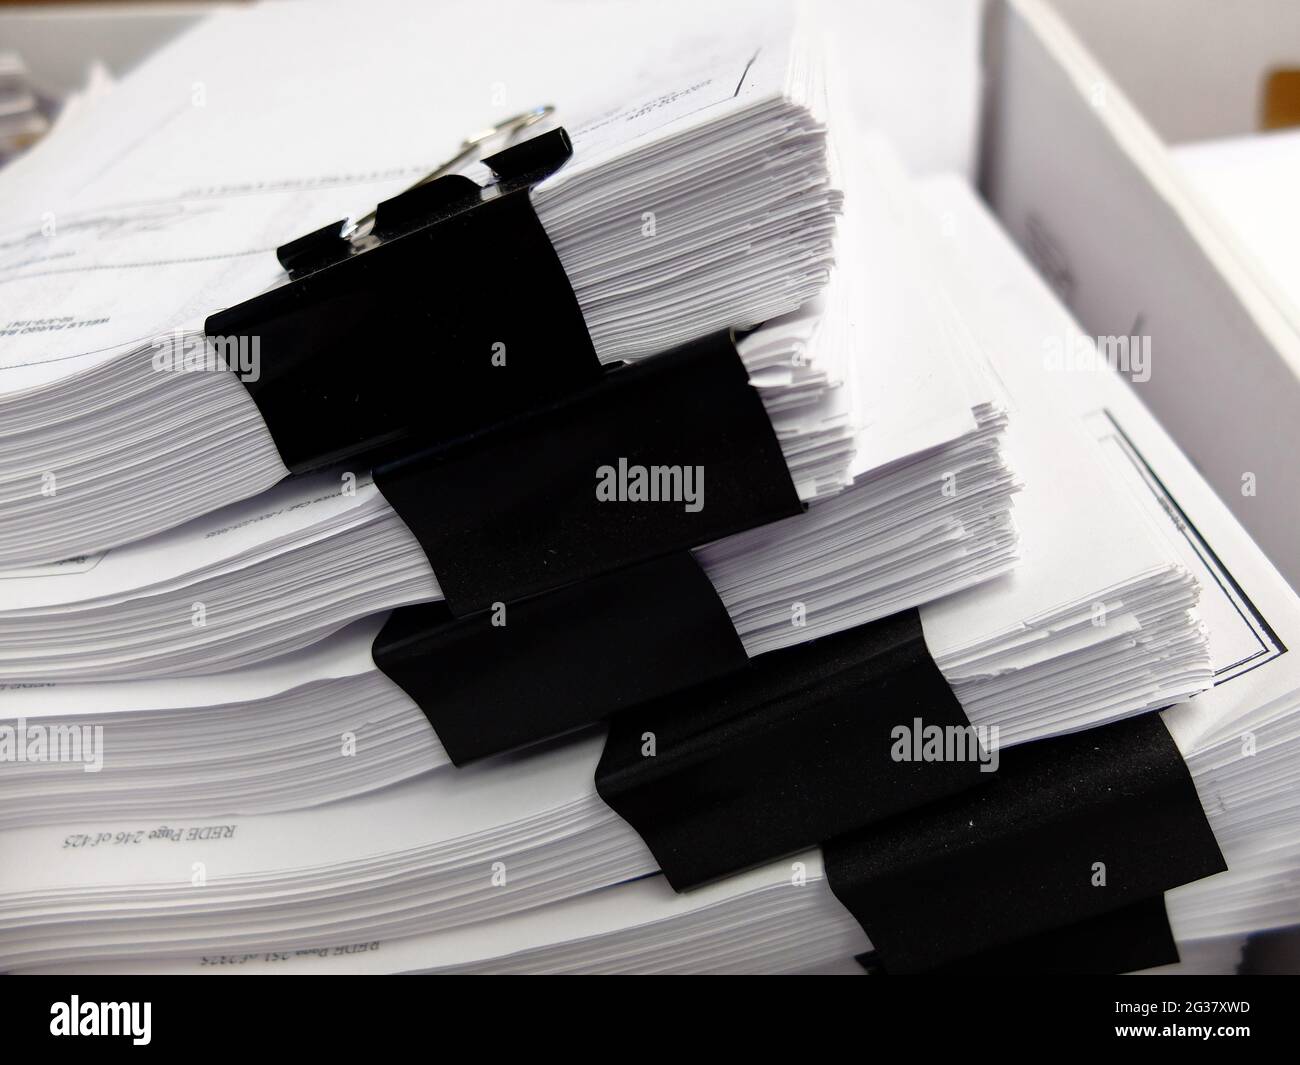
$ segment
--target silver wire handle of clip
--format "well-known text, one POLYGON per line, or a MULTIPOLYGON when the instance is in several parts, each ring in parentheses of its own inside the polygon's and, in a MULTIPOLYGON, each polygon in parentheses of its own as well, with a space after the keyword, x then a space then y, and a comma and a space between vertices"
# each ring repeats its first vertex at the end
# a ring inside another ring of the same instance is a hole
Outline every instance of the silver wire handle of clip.
MULTIPOLYGON (((515 115, 476 132, 464 139, 455 155, 419 179, 405 191, 410 191, 457 170, 511 144, 520 134, 553 115, 555 107, 548 104, 515 115)), ((372 209, 366 215, 348 224, 341 234, 345 239, 356 240, 368 236, 375 220, 376 211, 372 209)))

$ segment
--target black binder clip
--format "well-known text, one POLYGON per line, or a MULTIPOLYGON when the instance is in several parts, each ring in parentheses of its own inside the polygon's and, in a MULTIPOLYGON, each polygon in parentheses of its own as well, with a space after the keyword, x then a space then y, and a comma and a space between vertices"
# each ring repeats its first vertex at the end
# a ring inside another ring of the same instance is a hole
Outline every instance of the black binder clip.
POLYGON ((458 765, 558 735, 601 721, 616 711, 745 668, 750 660, 717 593, 690 552, 678 552, 467 618, 455 619, 444 604, 426 604, 394 610, 373 643, 374 663, 415 701, 429 720, 452 761, 458 765))
POLYGON ((595 776, 599 796, 640 833, 672 887, 680 891, 819 844, 838 835, 991 780, 977 756, 958 761, 896 758, 897 728, 970 729, 966 715, 926 648, 918 612, 912 609, 866 625, 754 658, 745 671, 615 717, 595 776))
MULTIPOLYGON (((1003 975, 1019 977, 1026 975, 1119 975, 1176 963, 1181 959, 1168 917, 1164 895, 1158 894, 1110 911, 975 954, 930 971, 947 975, 1003 975)), ((877 951, 859 959, 867 970, 883 975, 890 973, 877 951)))
POLYGON ((730 332, 723 332, 607 372, 561 399, 441 446, 373 468, 376 486, 423 546, 452 614, 461 617, 695 546, 802 512, 803 507, 761 397, 751 384, 730 332))
POLYGON ((1160 925, 1164 891, 1223 871, 1226 865, 1183 758, 1157 713, 1083 732, 1024 745, 1002 753, 1000 769, 987 786, 937 802, 923 810, 829 841, 823 848, 828 885, 869 935, 879 968, 891 973, 926 972, 984 959, 991 965, 1037 957, 1036 965, 1122 970, 1170 962, 1170 939, 1160 925), (1141 932, 1147 944, 1141 951, 1116 948, 1085 958, 1078 941, 1109 927, 1141 932), (1058 953, 1064 943, 1076 956, 1072 962, 1058 953))
POLYGON ((481 158, 497 179, 484 187, 452 170, 480 156, 488 144, 517 136, 551 113, 547 107, 513 118, 467 141, 455 159, 355 224, 339 221, 280 247, 278 255, 290 282, 207 318, 205 331, 219 351, 228 340, 257 340, 259 375, 245 381, 288 468, 297 473, 351 458, 368 462, 398 453, 402 441, 418 433, 423 441, 446 440, 561 395, 599 376, 601 368, 568 277, 531 204, 530 189, 569 160, 573 148, 563 127, 548 131, 481 158))

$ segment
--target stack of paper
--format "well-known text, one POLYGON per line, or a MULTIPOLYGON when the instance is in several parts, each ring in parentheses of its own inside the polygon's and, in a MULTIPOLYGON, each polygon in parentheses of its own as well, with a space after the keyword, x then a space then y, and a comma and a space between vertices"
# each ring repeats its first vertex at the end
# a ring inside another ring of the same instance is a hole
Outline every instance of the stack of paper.
POLYGON ((760 323, 798 307, 823 286, 831 269, 834 216, 840 199, 828 172, 825 87, 820 51, 798 31, 783 27, 781 36, 724 42, 684 54, 656 71, 654 86, 569 123, 575 158, 535 190, 533 205, 571 280, 598 355, 605 362, 651 355, 722 327, 760 323))
MULTIPOLYGON (((407 971, 544 973, 798 972, 871 950, 867 936, 829 890, 818 852, 810 852, 679 896, 660 877, 648 878, 506 918, 488 928, 471 928, 374 944, 354 955, 321 956, 309 953, 285 960, 284 971, 407 971)), ((1167 907, 1181 956, 1201 972, 1229 939, 1228 958, 1238 957, 1241 934, 1300 922, 1300 835, 1295 828, 1300 802, 1294 766, 1300 758, 1300 691, 1244 716, 1228 715, 1213 736, 1200 736, 1185 756, 1215 834, 1230 866, 1229 871, 1168 892, 1167 907), (1245 733, 1258 735, 1260 763, 1242 750, 1245 733)), ((253 958, 247 963, 253 971, 277 971, 266 958, 253 958)), ((1216 717, 1193 702, 1186 710, 1198 718, 1216 717)), ((198 958, 176 964, 182 972, 202 967, 198 958)), ((1176 736, 1187 730, 1184 722, 1170 721, 1176 736)))
POLYGON ((160 811, 146 820, 132 819, 106 833, 85 819, 71 826, 17 829, 3 834, 0 851, 0 970, 45 961, 153 954, 183 957, 219 944, 241 951, 388 935, 405 935, 497 916, 656 871, 654 862, 637 835, 598 799, 590 782, 602 742, 598 736, 531 756, 432 774, 346 802, 312 810, 218 821, 174 819, 160 811))
MULTIPOLYGON (((821 306, 766 324, 741 343, 755 353, 765 396, 782 373, 791 383, 775 421, 804 495, 814 497, 807 513, 706 546, 697 552, 751 655, 801 642, 944 596, 1005 573, 1015 560, 1015 535, 1008 512, 1016 480, 1000 452, 1007 416, 982 351, 962 329, 952 305, 929 292, 919 264, 901 252, 868 268, 866 249, 892 233, 874 181, 865 181, 846 220, 852 248, 821 306), (808 364, 829 375, 820 395, 805 389, 808 364)), ((0 679, 10 681, 123 680, 229 671, 291 653, 369 613, 442 597, 423 550, 366 475, 333 472, 298 479, 157 536, 92 557, 0 576, 0 679)))
MULTIPOLYGON (((426 782, 419 802, 409 785, 401 821, 388 820, 397 808, 378 797, 334 808, 327 848, 336 865, 315 871, 329 882, 312 891, 299 840, 312 832, 305 816, 251 820, 210 829, 222 842, 198 846, 193 825, 148 825, 123 833, 80 831, 64 836, 61 852, 54 832, 13 834, 29 845, 43 838, 49 855, 36 875, 5 875, 4 917, 12 931, 0 935, 0 963, 15 969, 92 958, 95 971, 191 971, 228 964, 267 971, 754 972, 796 972, 871 949, 867 937, 830 891, 816 850, 678 896, 657 876, 618 884, 609 877, 638 875, 654 864, 620 823, 608 824, 590 804, 556 802, 553 754, 515 767, 535 792, 534 812, 547 814, 545 829, 522 818, 508 831, 483 832, 485 809, 502 818, 514 789, 482 791, 485 774, 471 771, 462 803, 447 803, 456 785, 445 775, 426 782), (166 871, 184 882, 185 861, 201 851, 223 877, 197 892, 186 883, 169 886, 166 871), (248 863, 269 860, 277 832, 284 832, 274 892, 252 888, 248 863), (354 845, 367 829, 377 836, 362 851, 340 851, 340 833, 354 845), (13 893, 16 882, 45 883, 45 896, 13 893), (142 885, 127 878, 151 871, 148 907, 140 906, 142 885), (454 820, 464 838, 441 838, 454 820), (400 838, 403 862, 388 849, 400 838), (274 949, 275 960, 256 955, 274 949)), ((1293 828, 1300 801, 1293 785, 1270 795, 1226 785, 1218 743, 1184 753, 1231 871, 1167 893, 1169 916, 1180 943, 1300 922, 1297 884, 1300 841, 1293 828), (1289 832, 1246 824, 1270 816, 1288 823, 1289 832)), ((1291 766, 1300 752, 1300 691, 1238 724, 1285 724, 1291 766)))
MULTIPOLYGON (((9 930, 0 940, 0 959, 13 968, 67 959, 182 958, 196 954, 300 949, 438 932, 568 898, 655 871, 654 861, 633 831, 600 802, 592 782, 602 738, 598 735, 464 770, 425 773, 389 788, 312 810, 229 817, 216 825, 175 789, 176 814, 136 807, 124 820, 90 820, 9 830, 0 839, 2 853, 45 856, 8 866, 0 883, 0 911, 9 930), (197 893, 189 884, 198 861, 207 885, 197 893)), ((1046 597, 1026 611, 1026 591, 1004 576, 968 598, 990 601, 988 631, 1011 631, 1011 605, 1019 606, 1018 630, 1037 643, 1037 619, 1061 615, 1061 603, 1112 602, 1118 590, 1161 588, 1171 575, 1189 581, 1184 564, 1139 498, 1111 474, 1105 446, 1092 436, 1085 420, 1058 402, 1050 415, 1026 418, 1025 454, 1050 458, 1048 476, 1029 477, 1017 510, 1041 513, 1039 579, 1046 597), (1073 574, 1095 543, 1100 512, 1126 550, 1105 552, 1106 567, 1073 574), (1074 491, 1061 492, 1049 473, 1066 461, 1074 491)), ((1155 620, 1113 603, 1108 618, 1122 631, 1079 644, 1050 632, 1040 638, 1052 651, 1034 658, 1026 670, 1049 694, 1040 717, 1020 714, 1016 695, 984 713, 972 703, 971 720, 1005 724, 1011 741, 1101 722, 1145 708, 1157 688, 1203 688, 1211 678, 1203 634, 1177 599, 1171 610, 1189 641, 1187 652, 1146 646, 1155 620), (1116 663, 1101 682, 1085 678, 1107 660, 1116 663), (1047 683, 1053 668, 1066 678, 1058 692, 1047 683)), ((921 610, 932 650, 952 611, 969 610, 962 597, 921 610)), ((993 354, 1003 380, 1053 378, 1013 367, 1025 349, 1006 341, 993 354)), ((391 723, 369 732, 358 714, 358 732, 382 751, 370 768, 401 759, 400 744, 381 740, 391 723)), ((823 927, 837 944, 854 931, 842 923, 823 927)), ((323 735, 319 772, 329 773, 323 735)), ((216 767, 220 775, 238 769, 233 761, 216 767)), ((735 956, 741 966, 748 950, 742 940, 735 956)), ((312 689, 317 706, 328 681, 312 689)), ((58 802, 75 805, 72 787, 58 802)), ((162 778, 160 761, 150 770, 154 781, 162 778)))
MULTIPOLYGON (((1015 385, 1016 414, 1007 435, 1026 483, 1014 513, 1031 549, 1015 570, 962 594, 946 594, 1007 567, 1014 545, 1004 511, 1010 479, 995 450, 1000 418, 982 427, 962 380, 980 379, 954 353, 979 351, 947 300, 952 330, 933 339, 890 320, 888 306, 924 322, 883 275, 866 291, 887 294, 875 307, 886 343, 868 346, 870 380, 899 381, 900 405, 872 404, 877 420, 860 432, 857 462, 884 459, 889 448, 956 433, 954 443, 895 460, 797 518, 712 545, 696 553, 752 655, 783 647, 919 605, 927 644, 973 723, 997 726, 1006 745, 1087 727, 1187 697, 1212 681, 1205 632, 1191 612, 1198 588, 1158 499, 1134 493, 1116 476, 1087 422, 1065 416, 1051 395, 1063 382, 1043 373, 1023 339, 982 322, 998 376, 1015 385), (791 624, 793 603, 805 604, 804 626, 791 624), (919 500, 920 524, 899 504, 919 500), (958 491, 945 494, 945 473, 953 474, 958 491), (929 428, 909 413, 921 409, 933 420, 929 428)), ((323 623, 366 614, 382 589, 388 606, 436 597, 436 583, 416 547, 370 485, 345 498, 326 480, 276 489, 277 504, 235 516, 109 553, 87 572, 13 581, 21 590, 106 580, 111 572, 149 576, 150 584, 119 597, 104 592, 77 602, 0 615, 17 648, 0 675, 75 679, 90 670, 170 678, 131 684, 59 684, 11 692, 13 711, 50 724, 103 725, 119 751, 100 773, 30 771, 13 775, 12 794, 24 794, 24 822, 54 822, 91 807, 103 813, 203 816, 289 809, 337 799, 413 777, 447 762, 422 714, 374 665, 369 650, 379 621, 361 621, 324 644, 253 668, 189 683, 175 679, 233 658, 249 663, 306 644, 323 623), (77 633, 125 633, 111 655, 70 657, 77 633), (344 732, 359 738, 358 758, 336 757, 344 732), (205 625, 193 626, 194 603, 204 604, 205 625), (226 747, 226 722, 243 740, 226 747), (294 559, 309 552, 313 568, 302 571, 294 559), (278 738, 291 730, 298 741, 284 748, 278 738)), ((573 797, 594 799, 589 767, 575 755, 573 797)), ((926 232, 919 223, 914 237, 896 229, 895 277, 906 276, 904 248, 926 232)), ((937 186, 959 210, 980 214, 962 187, 937 186)), ((876 155, 874 174, 890 166, 876 155)))
MULTIPOLYGON (((635 830, 600 799, 594 779, 605 736, 599 726, 455 770, 422 710, 375 666, 371 645, 393 608, 442 599, 437 572, 361 463, 290 479, 246 387, 227 369, 181 374, 158 369, 154 356, 194 340, 207 313, 284 282, 273 247, 405 188, 482 121, 481 103, 435 107, 487 72, 468 54, 429 65, 419 31, 450 41, 480 28, 468 7, 417 14, 383 59, 344 79, 324 61, 373 21, 326 5, 317 25, 271 7, 214 18, 140 69, 89 115, 76 116, 8 185, 1 278, 25 316, 0 325, 0 700, 0 971, 846 972, 871 942, 832 893, 815 848, 678 896, 635 830), (179 78, 222 106, 164 99, 179 78), (31 229, 41 197, 57 206, 48 233, 31 229), (290 157, 276 154, 287 128, 301 135, 290 157), (362 115, 355 138, 333 135, 362 115)), ((531 194, 605 364, 636 358, 730 327, 807 512, 694 550, 749 656, 767 654, 916 608, 929 652, 970 720, 995 748, 1085 730, 1161 707, 1231 871, 1168 893, 1169 914, 1189 966, 1230 966, 1246 933, 1300 919, 1295 887, 1300 857, 1300 677, 1285 649, 1300 641, 1300 605, 1143 407, 1110 369, 1063 366, 1051 353, 1083 349, 1074 324, 959 178, 908 179, 885 141, 856 137, 835 106, 815 42, 785 17, 756 17, 754 34, 724 19, 697 40, 653 43, 630 65, 631 27, 593 5, 612 45, 586 68, 557 69, 551 49, 509 42, 501 70, 524 100, 493 88, 493 115, 556 100, 576 156, 531 194)), ((384 373, 420 352, 370 352, 384 373)))
POLYGON ((1218 716, 1198 712, 1195 703, 1168 712, 1175 738, 1198 745, 1187 757, 1201 800, 1214 827, 1230 869, 1223 874, 1179 888, 1169 894, 1171 922, 1180 939, 1205 939, 1300 923, 1300 781, 1296 778, 1300 757, 1300 697, 1300 693, 1261 706, 1218 716))
MULTIPOLYGON (((6 694, 12 714, 49 725, 103 726, 114 751, 98 774, 73 766, 16 766, 0 780, 0 794, 23 794, 23 822, 57 821, 92 807, 101 813, 246 813, 315 805, 403 780, 447 762, 431 730, 409 697, 376 669, 369 650, 383 617, 365 619, 376 610, 439 598, 438 584, 417 544, 366 477, 354 486, 332 473, 284 483, 265 495, 104 556, 0 579, 8 609, 0 612, 0 631, 13 636, 12 652, 0 652, 0 677, 19 686, 6 694), (339 760, 339 735, 356 734, 363 758, 339 760), (66 683, 96 677, 116 678, 117 684, 66 683)), ((815 501, 806 514, 704 547, 696 553, 751 655, 799 643, 939 598, 1005 573, 1015 560, 1016 538, 1008 507, 1016 482, 1000 450, 1007 419, 981 350, 961 328, 952 304, 932 297, 906 255, 876 268, 869 284, 855 273, 864 249, 892 232, 885 213, 851 243, 821 308, 780 319, 745 338, 743 346, 785 352, 759 374, 805 373, 810 361, 790 358, 805 343, 825 354, 812 364, 833 368, 858 399, 826 419, 852 431, 851 485, 839 495, 815 501), (863 297, 854 302, 837 299, 848 277, 863 297)), ((824 398, 786 405, 791 418, 825 406, 824 398)), ((877 206, 884 201, 874 190, 854 202, 877 206)))
MULTIPOLYGON (((469 56, 437 64, 380 62, 371 77, 349 80, 359 96, 345 106, 363 128, 345 139, 335 92, 265 92, 268 68, 285 84, 315 78, 334 63, 338 40, 372 33, 370 12, 334 10, 319 28, 261 10, 214 17, 154 57, 96 109, 95 122, 115 136, 69 129, 48 154, 35 153, 5 190, 3 279, 9 303, 23 314, 1 320, 0 389, 0 567, 59 561, 146 537, 273 486, 287 472, 246 387, 220 363, 208 372, 168 371, 200 337, 205 316, 285 281, 273 249, 340 217, 361 215, 430 170, 429 145, 452 147, 484 124, 486 107, 440 88, 446 79, 482 77, 469 56), (292 127, 296 154, 281 173, 265 168, 292 127), (164 107, 181 73, 201 99, 164 107), (258 123, 223 121, 229 113, 258 114, 258 123), (223 99, 219 115, 206 107, 207 94, 223 99)), ((841 196, 831 179, 819 59, 787 16, 754 33, 718 37, 674 60, 655 54, 646 71, 629 74, 610 58, 601 74, 556 73, 551 51, 515 44, 515 84, 553 84, 581 102, 557 112, 573 135, 575 158, 534 191, 534 205, 570 277, 598 355, 604 363, 645 356, 727 327, 749 327, 797 309, 826 284, 833 262, 833 234, 841 196)), ((407 12, 404 37, 445 39, 468 10, 407 12)), ((835 384, 830 377, 801 374, 789 385, 803 395, 835 384)), ((843 474, 812 460, 811 481, 843 486, 843 474)), ((842 440, 829 439, 830 467, 848 460, 842 440)), ((780 409, 782 384, 767 389, 780 409)))
MULTIPOLYGON (((867 937, 826 887, 819 853, 814 850, 789 862, 762 867, 679 896, 657 875, 474 925, 406 937, 351 941, 336 951, 322 942, 273 960, 264 953, 219 950, 210 955, 97 961, 80 971, 109 972, 419 972, 423 971, 549 973, 792 973, 847 959, 871 949, 867 937)), ((32 961, 34 971, 58 971, 58 960, 32 961)))

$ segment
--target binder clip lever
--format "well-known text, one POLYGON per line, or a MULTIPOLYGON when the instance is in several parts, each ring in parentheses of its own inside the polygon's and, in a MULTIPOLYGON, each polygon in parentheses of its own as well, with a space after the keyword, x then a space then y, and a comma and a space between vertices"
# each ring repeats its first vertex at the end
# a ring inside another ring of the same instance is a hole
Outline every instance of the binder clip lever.
POLYGON ((543 105, 501 121, 465 138, 455 155, 425 175, 406 190, 380 204, 359 219, 342 219, 277 248, 277 258, 290 277, 296 279, 375 246, 380 242, 478 202, 481 196, 499 195, 525 184, 533 184, 557 170, 572 155, 572 146, 562 126, 521 143, 514 143, 519 134, 548 119, 554 112, 553 105, 543 105), (458 172, 481 160, 497 177, 497 184, 484 188, 458 172), (483 153, 494 146, 497 152, 487 156, 483 153))
POLYGON ((208 318, 204 331, 212 338, 249 338, 260 350, 260 377, 244 381, 290 471, 302 472, 345 460, 374 464, 410 450, 453 440, 493 422, 563 396, 600 376, 601 368, 573 287, 530 200, 533 186, 559 169, 574 153, 562 126, 519 140, 553 113, 543 106, 467 137, 453 158, 355 222, 338 221, 277 249, 290 281, 208 318), (495 178, 481 185, 463 171, 479 163, 495 178))

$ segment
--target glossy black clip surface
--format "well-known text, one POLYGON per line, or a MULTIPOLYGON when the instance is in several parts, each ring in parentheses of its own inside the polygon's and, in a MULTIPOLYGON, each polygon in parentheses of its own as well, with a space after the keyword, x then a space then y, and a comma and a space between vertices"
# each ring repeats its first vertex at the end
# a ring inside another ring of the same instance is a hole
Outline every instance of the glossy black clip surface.
POLYGON ((830 888, 864 927, 885 971, 899 973, 928 971, 1116 911, 1227 868, 1182 756, 1158 715, 1150 714, 1084 732, 1015 747, 1001 753, 999 769, 987 786, 934 803, 931 807, 834 840, 823 847, 830 888))
POLYGON ((352 458, 366 465, 397 454, 417 436, 421 447, 453 438, 558 397, 600 376, 600 367, 573 289, 530 200, 531 186, 560 167, 573 152, 566 133, 558 128, 484 159, 498 181, 483 188, 462 175, 443 175, 380 204, 366 239, 350 239, 340 221, 283 246, 278 253, 291 281, 208 318, 204 331, 217 342, 240 340, 257 354, 258 374, 244 379, 287 466, 296 473, 352 458))
POLYGON ((749 660, 723 604, 690 552, 680 552, 458 620, 440 603, 395 610, 375 640, 372 652, 376 665, 421 707, 455 765, 492 755, 598 722, 619 710, 746 667, 749 660))
POLYGON ((423 546, 452 613, 459 617, 544 592, 802 512, 803 508, 760 395, 751 385, 730 333, 721 333, 604 373, 597 381, 554 402, 444 446, 374 468, 375 484, 423 546))
POLYGON ((966 715, 926 649, 918 613, 913 609, 873 623, 754 658, 747 670, 615 717, 595 776, 599 795, 640 833, 672 887, 682 890, 818 844, 830 838, 990 779, 976 760, 950 761, 896 758, 897 728, 967 726, 966 715))

